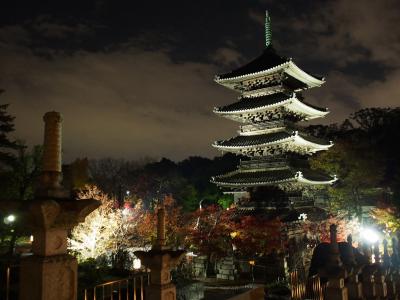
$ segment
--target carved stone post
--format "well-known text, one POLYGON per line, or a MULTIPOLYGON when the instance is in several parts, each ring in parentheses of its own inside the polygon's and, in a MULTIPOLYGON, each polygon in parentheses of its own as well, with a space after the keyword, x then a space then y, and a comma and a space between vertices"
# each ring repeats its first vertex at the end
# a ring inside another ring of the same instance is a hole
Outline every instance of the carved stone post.
POLYGON ((162 203, 159 208, 158 210, 157 217, 157 238, 156 247, 160 248, 160 249, 164 247, 165 245, 165 210, 164 203, 162 203))
POLYGON ((376 270, 371 265, 367 265, 363 268, 362 273, 362 280, 363 296, 367 299, 376 299, 377 294, 376 291, 376 287, 374 279, 374 274, 376 270))
POLYGON ((391 264, 393 268, 393 269, 397 270, 398 268, 399 263, 398 248, 398 243, 397 239, 393 236, 391 240, 392 242, 392 249, 391 264))
POLYGON ((330 253, 328 259, 327 273, 328 277, 328 281, 325 296, 325 300, 348 300, 348 290, 345 286, 344 281, 347 276, 347 272, 343 267, 340 257, 339 247, 337 241, 337 234, 336 225, 332 224, 330 227, 330 253))
POLYGON ((157 213, 157 218, 158 222, 157 227, 157 240, 150 251, 145 252, 143 251, 139 251, 135 252, 135 255, 140 258, 143 264, 151 270, 150 283, 146 290, 146 299, 151 300, 176 300, 176 286, 171 282, 170 275, 170 270, 180 262, 184 255, 185 251, 183 250, 174 251, 165 245, 165 211, 163 203, 157 213))
POLYGON ((75 258, 67 254, 67 233, 77 224, 84 221, 85 217, 99 205, 98 201, 90 199, 84 200, 75 200, 70 198, 69 192, 64 189, 61 184, 62 175, 61 170, 61 115, 56 112, 49 112, 44 115, 45 127, 43 169, 40 182, 40 186, 37 191, 35 199, 30 206, 28 220, 32 230, 34 238, 32 246, 33 255, 27 257, 21 260, 19 300, 75 300, 77 296, 77 262, 75 258))
POLYGON ((338 247, 337 238, 337 231, 336 226, 337 225, 334 224, 330 225, 330 253, 328 259, 328 266, 332 268, 336 267, 340 267, 342 266, 342 262, 340 258, 339 245, 338 247))
POLYGON ((388 269, 391 265, 391 261, 390 256, 388 250, 388 242, 385 238, 383 241, 384 250, 383 257, 383 266, 388 269))
POLYGON ((374 246, 375 266, 377 270, 374 276, 374 280, 376 292, 377 297, 382 298, 386 298, 387 296, 387 286, 385 282, 386 273, 386 269, 381 265, 381 260, 379 248, 379 241, 377 241, 374 246))
POLYGON ((348 280, 346 284, 346 286, 348 289, 348 293, 349 299, 362 299, 362 285, 360 281, 359 280, 360 268, 357 264, 355 260, 354 251, 352 244, 353 244, 351 235, 349 235, 347 239, 348 253, 348 258, 347 256, 348 262, 348 266, 347 266, 350 271, 350 273, 348 276, 348 280))

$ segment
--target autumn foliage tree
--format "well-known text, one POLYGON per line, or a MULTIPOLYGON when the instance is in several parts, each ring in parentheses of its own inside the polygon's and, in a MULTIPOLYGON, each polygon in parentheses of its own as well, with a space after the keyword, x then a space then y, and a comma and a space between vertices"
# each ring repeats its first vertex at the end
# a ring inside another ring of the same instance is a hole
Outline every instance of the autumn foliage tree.
POLYGON ((317 243, 322 242, 330 242, 330 226, 334 224, 337 226, 337 241, 340 242, 346 241, 348 236, 351 235, 354 237, 357 235, 360 229, 360 224, 357 218, 349 218, 347 214, 343 213, 335 214, 329 215, 326 219, 318 221, 314 221, 306 220, 302 223, 303 225, 303 230, 309 239, 311 243, 313 242, 317 243))
POLYGON ((234 207, 227 210, 215 205, 211 205, 199 210, 194 214, 193 223, 189 228, 188 241, 187 245, 199 253, 214 257, 220 257, 233 254, 247 257, 267 255, 275 251, 280 252, 286 244, 282 241, 283 223, 278 219, 270 219, 253 215, 241 216, 234 207))
POLYGON ((394 207, 379 207, 374 209, 371 213, 371 216, 375 221, 378 225, 382 226, 386 231, 391 232, 397 232, 400 228, 400 214, 398 209, 394 207))
MULTIPOLYGON (((181 206, 178 205, 174 198, 170 195, 164 197, 163 203, 165 211, 166 231, 166 245, 177 248, 182 247, 187 233, 187 224, 190 223, 190 214, 185 214, 181 206)), ((141 221, 137 226, 137 237, 140 237, 140 240, 135 243, 140 246, 149 248, 155 241, 157 232, 157 220, 158 204, 152 209, 141 212, 143 213, 141 221)))
POLYGON ((283 230, 283 223, 278 218, 274 219, 267 219, 260 216, 251 216, 243 216, 233 224, 233 231, 231 232, 232 242, 240 255, 249 257, 254 256, 265 256, 275 251, 277 252, 281 252, 285 246, 285 242, 282 238, 283 230))
POLYGON ((136 234, 136 225, 142 221, 143 213, 140 202, 133 206, 118 207, 115 200, 111 198, 100 190, 95 186, 87 186, 77 194, 79 199, 95 199, 101 202, 101 206, 86 217, 85 222, 81 223, 75 227, 72 231, 68 242, 70 251, 76 254, 79 260, 83 261, 91 258, 96 259, 102 256, 115 254, 120 250, 132 247, 132 241, 130 237, 136 234))
POLYGON ((187 248, 191 249, 198 253, 204 254, 208 256, 219 257, 224 256, 232 252, 231 234, 233 226, 233 223, 231 219, 232 211, 223 209, 219 206, 215 205, 211 205, 200 209, 193 213, 191 224, 187 227, 188 235, 186 241, 187 248))

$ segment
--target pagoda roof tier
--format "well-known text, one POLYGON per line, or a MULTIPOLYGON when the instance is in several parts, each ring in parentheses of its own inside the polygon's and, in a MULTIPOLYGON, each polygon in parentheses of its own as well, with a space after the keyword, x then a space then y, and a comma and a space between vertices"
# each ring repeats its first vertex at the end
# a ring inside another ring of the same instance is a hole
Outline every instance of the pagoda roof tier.
POLYGON ((251 98, 241 98, 238 102, 214 109, 214 113, 218 114, 222 116, 237 121, 246 122, 253 117, 251 116, 262 114, 267 116, 273 111, 282 108, 286 114, 297 116, 301 119, 308 120, 323 117, 330 112, 326 109, 322 108, 306 103, 298 98, 301 98, 295 93, 290 95, 283 93, 274 94, 251 98))
POLYGON ((323 150, 326 150, 332 146, 332 142, 328 143, 314 137, 299 133, 297 130, 290 133, 286 131, 280 131, 265 134, 255 135, 240 135, 228 140, 218 141, 212 145, 220 150, 250 156, 274 154, 279 154, 279 151, 284 152, 293 152, 303 154, 308 154, 323 150))
MULTIPOLYGON (((240 85, 244 82, 252 79, 256 80, 260 80, 264 77, 276 74, 285 74, 301 82, 305 85, 305 88, 310 88, 320 86, 324 83, 324 78, 314 75, 308 73, 299 68, 292 60, 291 58, 286 58, 278 55, 270 45, 263 52, 260 56, 247 64, 235 70, 225 74, 218 75, 214 78, 216 82, 232 89, 239 90, 238 85, 240 85)), ((304 87, 299 87, 298 90, 304 89, 304 87)))
POLYGON ((211 181, 219 186, 235 188, 240 187, 252 187, 272 185, 281 185, 285 186, 296 185, 328 185, 332 184, 337 180, 336 176, 332 177, 318 172, 307 169, 295 170, 297 169, 259 170, 253 170, 249 171, 240 169, 226 174, 213 177, 211 181))

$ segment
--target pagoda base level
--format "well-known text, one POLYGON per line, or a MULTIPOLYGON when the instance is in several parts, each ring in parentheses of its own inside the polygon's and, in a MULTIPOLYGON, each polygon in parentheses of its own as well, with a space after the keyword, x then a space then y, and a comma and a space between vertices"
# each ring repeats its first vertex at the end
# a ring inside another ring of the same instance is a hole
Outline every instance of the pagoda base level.
POLYGON ((243 209, 261 209, 265 210, 278 209, 289 209, 307 207, 314 207, 316 200, 322 200, 321 195, 316 192, 310 197, 310 195, 305 195, 301 192, 293 193, 288 194, 275 187, 270 186, 266 187, 251 188, 246 191, 234 191, 230 192, 233 196, 235 205, 243 209))
POLYGON ((147 287, 146 290, 146 299, 151 300, 175 300, 176 298, 176 289, 175 285, 171 283, 172 284, 158 285, 152 284, 147 287))

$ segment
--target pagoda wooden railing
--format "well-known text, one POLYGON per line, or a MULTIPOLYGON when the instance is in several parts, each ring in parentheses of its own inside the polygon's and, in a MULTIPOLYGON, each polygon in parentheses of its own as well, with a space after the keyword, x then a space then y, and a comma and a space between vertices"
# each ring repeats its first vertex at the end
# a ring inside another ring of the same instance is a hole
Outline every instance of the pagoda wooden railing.
POLYGON ((276 158, 272 159, 268 158, 261 158, 263 159, 249 160, 241 160, 240 165, 241 169, 246 169, 263 168, 270 167, 268 168, 274 167, 279 168, 283 167, 287 167, 288 163, 286 158, 276 158))
POLYGON ((258 123, 242 125, 240 127, 239 134, 243 134, 255 132, 262 130, 273 129, 278 131, 283 129, 284 128, 295 128, 295 126, 293 122, 285 120, 274 120, 272 121, 267 121, 258 123))

